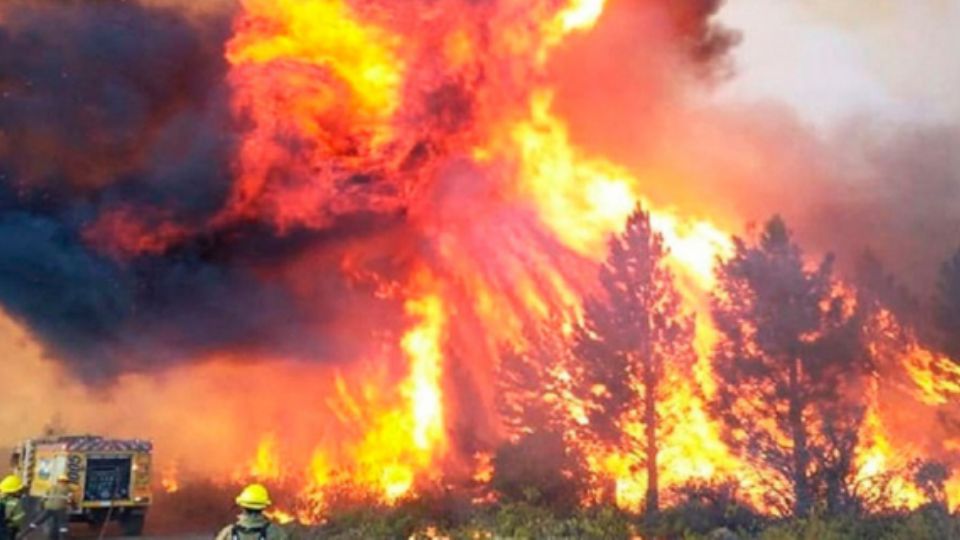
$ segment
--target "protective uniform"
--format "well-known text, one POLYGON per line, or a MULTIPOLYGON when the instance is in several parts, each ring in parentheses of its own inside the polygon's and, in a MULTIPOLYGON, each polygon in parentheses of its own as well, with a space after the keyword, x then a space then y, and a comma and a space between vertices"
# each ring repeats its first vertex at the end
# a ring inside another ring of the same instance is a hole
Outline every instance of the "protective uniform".
POLYGON ((57 478, 57 483, 51 487, 43 501, 44 514, 38 522, 44 524, 47 537, 51 540, 58 540, 68 534, 68 518, 67 513, 72 503, 73 493, 67 476, 62 475, 57 478))
POLYGON ((284 529, 278 525, 273 523, 263 515, 263 511, 271 504, 269 494, 265 487, 259 484, 251 484, 245 488, 237 498, 236 502, 243 510, 236 523, 226 527, 217 535, 217 540, 290 540, 290 534, 284 529))
POLYGON ((20 494, 24 487, 19 477, 14 475, 9 475, 0 482, 0 508, 2 508, 4 524, 0 529, 0 536, 7 536, 4 540, 16 538, 23 526, 26 519, 26 512, 20 494))

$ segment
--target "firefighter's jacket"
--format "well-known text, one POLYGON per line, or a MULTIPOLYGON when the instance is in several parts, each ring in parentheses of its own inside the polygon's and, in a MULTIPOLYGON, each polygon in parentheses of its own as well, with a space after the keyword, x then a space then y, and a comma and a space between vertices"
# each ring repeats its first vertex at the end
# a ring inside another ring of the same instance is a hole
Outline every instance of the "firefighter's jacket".
POLYGON ((71 506, 73 497, 72 491, 68 485, 57 483, 51 487, 43 501, 43 509, 49 511, 57 512, 66 510, 71 506))
POLYGON ((237 522, 224 528, 218 535, 216 540, 291 540, 291 534, 280 526, 270 521, 260 513, 245 512, 238 517, 237 522))
POLYGON ((7 524, 7 528, 17 530, 22 530, 24 524, 26 519, 26 512, 21 497, 8 495, 0 498, 0 502, 3 506, 5 519, 7 524))

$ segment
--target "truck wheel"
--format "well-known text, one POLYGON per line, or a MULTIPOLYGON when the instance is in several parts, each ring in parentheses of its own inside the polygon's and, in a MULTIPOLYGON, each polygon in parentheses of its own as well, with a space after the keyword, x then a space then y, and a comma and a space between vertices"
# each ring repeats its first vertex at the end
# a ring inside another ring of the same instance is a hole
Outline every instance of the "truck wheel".
POLYGON ((141 536, 143 532, 145 523, 145 514, 138 512, 127 512, 120 520, 120 525, 124 536, 135 537, 141 536))

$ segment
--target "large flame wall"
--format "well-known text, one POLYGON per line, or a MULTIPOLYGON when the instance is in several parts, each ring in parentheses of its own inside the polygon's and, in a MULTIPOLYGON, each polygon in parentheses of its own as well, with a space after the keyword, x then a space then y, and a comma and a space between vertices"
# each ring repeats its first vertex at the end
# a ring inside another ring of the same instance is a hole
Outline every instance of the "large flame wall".
MULTIPOLYGON (((717 260, 730 254, 734 229, 759 212, 777 211, 769 194, 725 196, 722 188, 744 174, 795 177, 818 170, 778 165, 778 146, 760 135, 724 138, 744 121, 697 108, 699 83, 718 69, 733 38, 708 23, 713 11, 696 2, 569 0, 354 2, 346 0, 242 0, 223 41, 216 85, 173 70, 174 93, 210 84, 218 88, 170 107, 151 107, 139 143, 98 161, 72 155, 63 168, 70 196, 84 200, 83 219, 57 221, 80 246, 69 253, 91 270, 92 288, 112 286, 122 291, 102 301, 131 306, 82 337, 80 351, 28 303, 7 301, 12 318, 3 319, 4 380, 17 390, 2 411, 5 440, 27 437, 55 416, 69 428, 154 437, 168 489, 175 489, 175 475, 289 481, 309 500, 322 502, 324 487, 348 480, 389 501, 416 490, 418 483, 473 476, 505 435, 497 414, 495 371, 503 344, 521 345, 524 325, 558 315, 575 322, 607 244, 639 202, 651 210, 654 226, 665 237, 688 307, 697 313, 697 364, 691 372, 667 374, 673 393, 662 406, 665 420, 677 424, 661 450, 664 488, 697 479, 742 478, 748 491, 757 475, 725 448, 704 403, 714 388, 708 355, 714 336, 705 305, 717 260), (122 178, 156 166, 155 159, 189 163, 179 139, 190 135, 182 109, 231 135, 215 152, 227 157, 210 181, 215 203, 188 204, 169 189, 172 171, 126 187, 122 178), (95 382, 90 386, 76 380, 78 372, 95 382), (699 155, 714 167, 689 163, 699 155)), ((859 459, 864 476, 892 470, 911 456, 955 457, 956 445, 936 422, 937 409, 955 401, 958 388, 939 384, 931 373, 957 369, 947 360, 918 347, 903 359, 904 379, 896 405, 885 407, 877 386, 859 459), (922 435, 895 410, 905 403, 929 430, 922 435)), ((593 448, 588 460, 595 471, 615 479, 617 501, 634 508, 644 494, 635 456, 614 448, 593 448)), ((25 191, 51 189, 49 177, 12 159, 25 191)), ((33 152, 62 147, 63 137, 39 134, 33 152)), ((904 484, 904 503, 918 505, 922 497, 904 484)), ((93 153, 106 152, 97 139, 88 142, 93 153)))

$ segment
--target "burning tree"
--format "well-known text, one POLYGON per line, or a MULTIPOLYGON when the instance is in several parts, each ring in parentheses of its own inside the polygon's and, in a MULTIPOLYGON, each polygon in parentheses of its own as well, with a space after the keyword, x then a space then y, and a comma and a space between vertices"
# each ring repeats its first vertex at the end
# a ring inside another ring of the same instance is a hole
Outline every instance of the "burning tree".
POLYGON ((951 258, 944 262, 940 270, 939 280, 937 286, 937 295, 935 316, 937 326, 941 333, 944 351, 953 358, 960 358, 960 249, 958 249, 951 258))
POLYGON ((561 331, 565 323, 558 313, 540 322, 531 322, 525 327, 523 346, 506 346, 498 373, 498 381, 502 397, 500 412, 510 437, 509 441, 498 449, 493 459, 492 487, 506 500, 544 504, 555 510, 570 511, 579 504, 586 485, 586 471, 579 448, 569 440, 577 436, 574 418, 577 406, 574 391, 576 367, 568 334, 561 331))
POLYGON ((590 422, 601 439, 612 442, 625 442, 643 455, 647 481, 645 506, 648 518, 658 511, 658 456, 659 440, 667 426, 662 424, 658 404, 665 391, 663 384, 667 364, 691 365, 695 357, 693 350, 693 318, 683 311, 683 304, 666 261, 668 251, 664 244, 662 235, 652 230, 649 214, 639 207, 629 218, 625 230, 611 240, 608 258, 600 271, 600 283, 605 294, 585 300, 583 325, 577 331, 576 349, 594 405, 590 410, 590 422), (642 438, 633 436, 624 425, 638 419, 644 429, 642 438))
POLYGON ((507 347, 498 370, 498 381, 501 393, 500 413, 511 437, 515 439, 534 432, 551 432, 563 434, 573 428, 573 417, 576 413, 577 404, 574 396, 577 367, 571 348, 569 336, 561 331, 565 323, 560 315, 555 315, 542 322, 529 324, 524 330, 524 347, 507 347))
POLYGON ((734 450, 773 474, 773 503, 791 507, 795 515, 808 515, 817 496, 825 498, 830 510, 837 511, 850 496, 848 485, 854 466, 854 455, 863 414, 862 388, 869 363, 860 342, 858 318, 853 315, 848 297, 836 290, 832 275, 832 257, 825 257, 816 268, 805 267, 803 256, 783 221, 778 216, 768 222, 753 246, 737 238, 734 256, 718 267, 718 285, 712 299, 712 311, 720 337, 713 354, 719 387, 713 405, 726 427, 725 438, 734 450))

